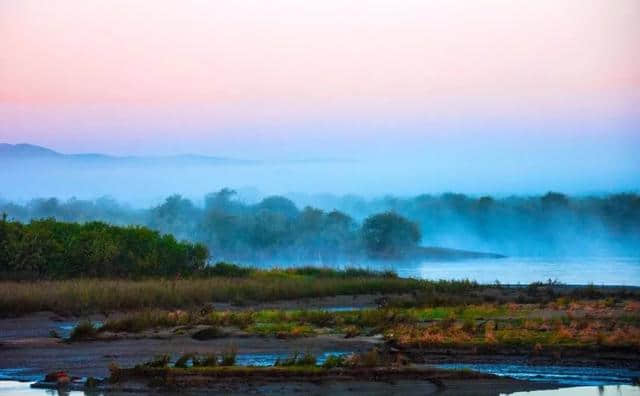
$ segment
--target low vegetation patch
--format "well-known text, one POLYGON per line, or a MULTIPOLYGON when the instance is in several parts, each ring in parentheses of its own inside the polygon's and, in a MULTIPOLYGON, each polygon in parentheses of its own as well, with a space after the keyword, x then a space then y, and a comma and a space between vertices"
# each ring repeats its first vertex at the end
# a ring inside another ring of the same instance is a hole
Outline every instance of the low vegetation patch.
POLYGON ((41 311, 50 311, 75 315, 106 312, 151 309, 169 309, 201 307, 205 304, 213 302, 250 301, 268 301, 346 295, 407 293, 430 290, 448 290, 452 293, 459 293, 463 290, 469 291, 482 288, 473 282, 445 282, 398 278, 390 274, 361 270, 342 270, 300 268, 295 269, 251 270, 249 275, 227 277, 223 276, 183 279, 114 280, 100 279, 88 279, 28 282, 0 281, 0 316, 17 315, 41 311))
POLYGON ((113 383, 144 380, 153 387, 177 390, 192 387, 209 388, 213 382, 245 381, 315 381, 325 379, 336 381, 392 381, 400 379, 425 380, 441 385, 443 379, 467 379, 496 378, 492 375, 462 370, 443 370, 432 368, 416 368, 408 367, 398 353, 384 352, 375 349, 365 353, 346 356, 329 356, 322 365, 318 365, 316 357, 309 353, 301 354, 297 353, 285 359, 279 360, 272 366, 251 366, 223 365, 221 360, 214 355, 200 356, 196 354, 186 354, 180 357, 173 366, 163 358, 128 368, 110 367, 111 374, 109 380, 113 383))
POLYGON ((72 330, 69 336, 69 341, 77 341, 90 340, 95 339, 98 333, 98 327, 94 325, 91 321, 87 320, 83 320, 76 325, 72 330))
POLYGON ((400 347, 413 347, 507 345, 537 348, 541 346, 604 346, 640 348, 640 326, 639 305, 634 300, 618 301, 612 306, 609 300, 581 300, 568 303, 555 301, 542 306, 538 304, 485 304, 460 307, 396 308, 367 309, 355 311, 330 312, 318 310, 215 311, 203 314, 181 311, 157 311, 133 313, 118 319, 107 320, 100 331, 128 328, 138 329, 145 325, 154 328, 179 326, 210 326, 195 332, 192 336, 197 339, 221 337, 220 327, 236 328, 250 334, 283 338, 311 336, 322 333, 342 334, 346 338, 361 335, 383 334, 385 339, 400 347))
POLYGON ((293 366, 316 366, 317 360, 315 356, 309 352, 301 354, 296 351, 292 356, 284 359, 277 359, 273 366, 280 366, 284 367, 293 366))

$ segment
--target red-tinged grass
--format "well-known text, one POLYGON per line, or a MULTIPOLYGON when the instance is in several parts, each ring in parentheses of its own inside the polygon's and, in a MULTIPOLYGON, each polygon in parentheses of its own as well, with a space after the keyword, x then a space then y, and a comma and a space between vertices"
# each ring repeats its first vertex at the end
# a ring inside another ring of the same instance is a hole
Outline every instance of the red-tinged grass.
POLYGON ((467 322, 458 320, 436 322, 425 325, 407 323, 389 327, 385 333, 386 339, 401 347, 466 347, 496 345, 507 345, 529 347, 535 350, 545 347, 565 346, 574 347, 597 346, 634 348, 640 350, 640 325, 611 317, 610 312, 600 318, 590 317, 569 320, 561 319, 546 320, 541 318, 523 320, 497 319, 485 321, 482 325, 471 325, 467 322))
POLYGON ((494 306, 483 304, 459 308, 442 307, 436 308, 410 309, 392 308, 342 312, 287 310, 237 311, 215 311, 204 314, 195 312, 151 310, 131 313, 122 317, 107 320, 101 330, 134 332, 152 328, 203 325, 218 327, 235 327, 253 334, 285 338, 309 336, 327 332, 341 334, 351 337, 363 334, 384 334, 387 339, 399 345, 412 346, 440 346, 507 345, 533 346, 566 345, 580 346, 589 345, 599 345, 640 347, 640 320, 623 309, 602 308, 582 316, 569 316, 570 306, 563 312, 554 311, 556 318, 546 318, 547 311, 534 309, 526 305, 494 306))

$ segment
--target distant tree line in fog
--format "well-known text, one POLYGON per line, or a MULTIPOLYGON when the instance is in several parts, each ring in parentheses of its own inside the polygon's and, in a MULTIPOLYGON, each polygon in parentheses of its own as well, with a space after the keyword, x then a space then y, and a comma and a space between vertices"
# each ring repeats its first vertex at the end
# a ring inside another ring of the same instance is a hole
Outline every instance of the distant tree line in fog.
MULTIPOLYGON (((269 197, 254 205, 248 205, 233 199, 235 192, 227 189, 206 196, 204 207, 198 207, 189 200, 177 195, 169 196, 162 205, 146 210, 133 210, 108 199, 93 201, 70 200, 64 203, 54 199, 33 200, 24 206, 8 203, 0 206, 0 211, 6 214, 12 222, 5 221, 5 226, 24 227, 26 231, 47 225, 56 229, 54 219, 66 222, 91 222, 85 225, 92 228, 108 227, 102 223, 92 223, 97 220, 119 225, 139 224, 171 237, 196 242, 206 246, 212 257, 217 260, 268 260, 272 259, 293 260, 336 260, 350 258, 401 258, 412 253, 420 241, 421 237, 418 225, 392 212, 371 215, 360 227, 349 215, 336 210, 326 211, 309 207, 299 210, 291 200, 278 196, 269 197), (17 222, 27 222, 32 219, 52 219, 36 221, 25 225, 17 222)), ((152 233, 148 228, 126 228, 129 233, 152 233)), ((65 249, 81 249, 85 246, 65 246, 65 249)), ((45 233, 39 240, 46 240, 51 233, 45 233)), ((160 238, 170 238, 166 235, 160 238)))
POLYGON ((52 218, 69 222, 86 222, 98 220, 118 225, 142 225, 163 233, 170 233, 178 239, 201 243, 207 246, 213 260, 255 261, 269 259, 325 261, 367 257, 401 257, 419 244, 488 251, 514 255, 570 254, 575 255, 604 254, 638 254, 640 243, 640 196, 632 193, 585 197, 572 197, 552 192, 541 196, 494 198, 488 196, 472 197, 461 194, 423 195, 405 198, 391 196, 370 200, 355 196, 335 196, 293 197, 306 206, 300 208, 291 199, 281 196, 272 196, 255 203, 247 203, 237 199, 234 190, 223 189, 206 197, 201 205, 179 195, 170 196, 161 205, 148 209, 134 209, 108 198, 90 201, 80 200, 35 199, 23 205, 0 201, 0 212, 6 213, 10 219, 25 222, 35 219, 52 218))

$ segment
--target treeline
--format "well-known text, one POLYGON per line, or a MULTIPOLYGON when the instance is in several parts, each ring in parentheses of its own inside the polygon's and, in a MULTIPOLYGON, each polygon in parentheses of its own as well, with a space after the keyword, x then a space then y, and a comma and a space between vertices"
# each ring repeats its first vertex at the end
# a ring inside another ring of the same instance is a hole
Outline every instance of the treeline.
POLYGON ((52 219, 33 221, 27 224, 8 220, 4 216, 0 221, 0 273, 3 279, 28 279, 88 277, 119 277, 176 276, 180 274, 191 274, 204 269, 207 263, 208 251, 204 245, 177 241, 172 235, 164 235, 144 227, 134 226, 124 227, 112 226, 101 222, 75 223, 60 222, 52 219))
POLYGON ((32 219, 53 217, 60 220, 76 222, 100 220, 119 225, 138 224, 187 240, 203 243, 209 248, 213 259, 248 262, 271 259, 327 261, 372 256, 394 257, 405 254, 418 244, 502 253, 509 255, 588 255, 597 254, 616 255, 639 254, 640 238, 640 196, 636 194, 620 194, 586 197, 572 197, 552 192, 541 196, 494 198, 489 196, 473 197, 460 194, 425 195, 403 198, 390 196, 376 199, 366 199, 356 196, 291 196, 293 200, 280 196, 272 196, 255 203, 242 202, 232 190, 224 189, 206 196, 202 203, 196 203, 179 195, 168 197, 161 205, 148 209, 133 209, 108 198, 93 201, 75 200, 39 199, 20 205, 0 201, 0 212, 6 212, 10 218, 26 222, 32 219))
POLYGON ((106 199, 96 202, 73 200, 61 202, 55 199, 35 200, 24 206, 9 204, 0 207, 10 217, 24 222, 34 218, 54 218, 66 221, 83 222, 97 219, 117 224, 142 224, 162 233, 171 234, 181 240, 189 240, 207 245, 214 260, 247 261, 278 259, 293 260, 331 261, 343 259, 368 257, 379 258, 400 258, 412 253, 422 237, 417 225, 394 213, 382 213, 373 215, 361 226, 350 216, 337 210, 325 211, 310 207, 299 210, 293 202, 286 198, 277 196, 269 197, 256 204, 250 205, 234 199, 235 191, 224 189, 218 192, 207 195, 203 207, 198 207, 191 201, 178 195, 168 197, 164 203, 149 210, 133 210, 106 199))
POLYGON ((422 195, 405 198, 390 196, 368 200, 357 196, 294 196, 295 200, 303 204, 311 202, 321 208, 331 207, 347 212, 356 219, 364 219, 372 213, 391 210, 419 224, 424 244, 484 251, 491 251, 513 256, 522 255, 538 256, 553 255, 587 256, 592 255, 640 255, 640 194, 630 193, 575 197, 555 192, 537 196, 513 196, 502 198, 487 196, 474 197, 462 194, 422 195))

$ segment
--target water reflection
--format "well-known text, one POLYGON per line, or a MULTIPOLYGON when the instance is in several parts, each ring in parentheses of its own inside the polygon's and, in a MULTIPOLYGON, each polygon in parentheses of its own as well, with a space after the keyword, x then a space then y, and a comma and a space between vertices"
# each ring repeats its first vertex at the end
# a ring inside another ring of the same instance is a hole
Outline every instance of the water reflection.
MULTIPOLYGON (((552 390, 516 392, 507 396, 640 396, 640 390, 637 386, 625 385, 609 385, 605 386, 587 386, 563 388, 552 390)), ((101 392, 94 392, 86 393, 82 391, 77 391, 61 392, 57 390, 35 389, 30 387, 30 383, 25 382, 7 381, 0 381, 0 394, 4 395, 21 396, 102 396, 108 394, 101 392)), ((507 394, 500 394, 506 396, 507 394)))
POLYGON ((98 396, 102 396, 103 392, 92 392, 88 394, 82 391, 62 391, 46 389, 39 389, 31 388, 31 383, 27 382, 9 381, 4 381, 0 380, 0 395, 5 395, 18 396, 27 395, 31 396, 35 395, 42 396, 81 396, 85 395, 98 396))
POLYGON ((598 385, 632 384, 634 378, 640 377, 640 371, 621 368, 586 367, 564 366, 533 366, 521 364, 467 364, 455 363, 438 365, 437 367, 449 369, 466 369, 519 379, 533 381, 553 382, 564 385, 582 386, 583 385, 598 385))
POLYGON ((640 387, 629 385, 609 385, 607 386, 590 386, 578 387, 564 388, 552 390, 547 390, 524 392, 519 392, 508 394, 511 396, 640 396, 640 387))
POLYGON ((557 280, 566 284, 583 284, 640 286, 640 258, 595 257, 577 258, 510 257, 501 259, 486 259, 449 262, 427 261, 415 264, 407 263, 399 263, 393 267, 399 275, 430 279, 470 279, 482 283, 492 283, 497 280, 503 284, 528 284, 536 281, 557 280))
POLYGON ((374 270, 394 270, 399 276, 426 279, 470 279, 487 285, 498 281, 503 284, 521 284, 526 285, 537 281, 556 280, 564 284, 579 285, 593 284, 598 285, 615 285, 640 286, 640 257, 508 257, 499 259, 475 259, 451 261, 428 260, 420 261, 401 261, 311 262, 288 263, 279 261, 275 262, 248 262, 243 264, 255 266, 259 268, 317 266, 341 269, 348 267, 364 268, 374 270))
MULTIPOLYGON (((58 335, 62 338, 68 338, 73 330, 81 321, 74 321, 72 322, 60 322, 57 327, 57 331, 58 335)), ((91 322, 95 328, 100 328, 104 322, 95 320, 91 322)))

